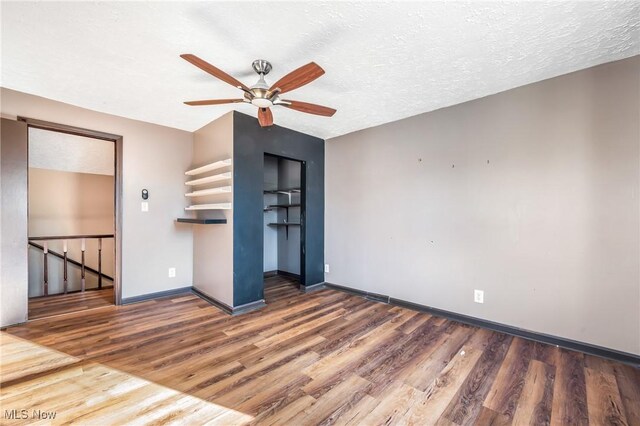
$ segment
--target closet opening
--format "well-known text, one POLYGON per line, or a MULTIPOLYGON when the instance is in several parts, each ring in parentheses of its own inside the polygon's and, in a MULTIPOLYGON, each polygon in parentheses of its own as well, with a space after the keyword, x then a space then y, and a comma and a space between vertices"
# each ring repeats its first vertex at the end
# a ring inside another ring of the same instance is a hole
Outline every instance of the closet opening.
POLYGON ((263 256, 264 288, 265 302, 270 303, 298 293, 300 284, 303 280, 304 262, 302 255, 304 251, 303 245, 304 209, 304 162, 265 153, 264 160, 264 195, 263 199, 264 211, 264 229, 263 256))

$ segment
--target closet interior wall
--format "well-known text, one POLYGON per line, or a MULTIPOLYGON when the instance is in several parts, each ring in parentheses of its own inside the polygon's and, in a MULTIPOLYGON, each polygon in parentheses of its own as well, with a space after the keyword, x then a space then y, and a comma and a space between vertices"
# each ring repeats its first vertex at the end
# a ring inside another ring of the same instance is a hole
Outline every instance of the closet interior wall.
MULTIPOLYGON (((297 207, 283 208, 277 209, 278 219, 278 223, 290 223, 298 225, 278 226, 278 270, 290 274, 300 276, 300 252, 301 238, 300 215, 301 207, 297 207)), ((301 162, 282 159, 278 159, 278 188, 285 189, 301 188, 301 162)), ((292 192, 290 195, 286 194, 278 194, 278 204, 282 205, 293 204, 301 205, 301 192, 292 192)))
POLYGON ((301 232, 300 226, 301 198, 300 191, 274 193, 273 190, 299 190, 301 186, 301 162, 290 160, 265 154, 264 165, 264 238, 263 272, 268 275, 279 273, 291 276, 300 276, 301 232))

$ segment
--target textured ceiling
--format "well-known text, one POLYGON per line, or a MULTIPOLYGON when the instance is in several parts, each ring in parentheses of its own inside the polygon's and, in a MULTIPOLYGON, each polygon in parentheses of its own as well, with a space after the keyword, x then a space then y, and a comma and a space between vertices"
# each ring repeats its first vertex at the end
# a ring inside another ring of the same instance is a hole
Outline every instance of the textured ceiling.
POLYGON ((335 107, 338 111, 332 119, 309 115, 282 108, 273 108, 276 124, 326 138, 403 118, 640 53, 640 2, 440 2, 410 3, 231 2, 227 3, 173 2, 2 2, 2 86, 108 113, 193 131, 232 109, 256 116, 256 108, 249 105, 190 107, 181 104, 186 100, 240 97, 240 91, 212 77, 178 57, 182 53, 194 53, 250 85, 256 81, 249 64, 258 57, 270 60, 274 68, 267 81, 272 82, 291 70, 313 60, 327 70, 325 75, 311 84, 288 94, 288 98, 335 107))

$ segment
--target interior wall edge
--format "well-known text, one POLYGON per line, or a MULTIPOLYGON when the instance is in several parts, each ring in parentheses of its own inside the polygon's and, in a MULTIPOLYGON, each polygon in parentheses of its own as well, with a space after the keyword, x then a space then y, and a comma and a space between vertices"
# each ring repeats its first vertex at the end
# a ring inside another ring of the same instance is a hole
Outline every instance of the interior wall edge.
MULTIPOLYGON (((193 287, 228 306, 233 305, 233 264, 234 224, 233 217, 236 207, 233 193, 235 185, 235 177, 228 181, 214 184, 214 186, 232 186, 231 193, 216 194, 190 199, 188 204, 201 204, 227 202, 231 202, 232 208, 228 210, 200 211, 195 214, 200 218, 225 218, 228 223, 215 225, 189 225, 193 236, 193 256, 192 260, 193 276, 193 287)), ((215 174, 224 171, 229 171, 233 174, 236 167, 233 149, 233 113, 229 112, 207 124, 194 132, 193 143, 193 154, 191 160, 191 168, 201 166, 216 161, 227 159, 231 159, 232 165, 211 173, 215 174)), ((211 185, 205 185, 196 189, 207 188, 211 185)))
POLYGON ((2 118, 0 128, 0 202, 2 206, 0 216, 0 327, 26 322, 28 314, 28 267, 27 262, 28 248, 27 231, 28 227, 27 214, 28 196, 27 192, 28 178, 28 166, 27 125, 20 121, 2 118))

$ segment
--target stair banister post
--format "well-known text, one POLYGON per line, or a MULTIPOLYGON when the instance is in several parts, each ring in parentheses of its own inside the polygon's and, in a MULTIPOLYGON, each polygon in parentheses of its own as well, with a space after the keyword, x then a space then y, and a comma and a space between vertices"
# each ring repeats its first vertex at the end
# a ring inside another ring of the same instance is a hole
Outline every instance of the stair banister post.
POLYGON ((46 297, 48 294, 48 264, 47 260, 48 252, 48 242, 44 240, 43 247, 43 281, 44 279, 43 288, 43 292, 46 297))
POLYGON ((82 238, 81 241, 81 291, 84 292, 85 290, 86 285, 85 278, 85 248, 86 250, 85 238, 82 238))
POLYGON ((63 240, 63 252, 64 256, 63 263, 63 279, 64 293, 66 294, 68 291, 68 280, 67 261, 67 257, 68 247, 67 240, 63 240))
POLYGON ((102 277, 101 262, 102 242, 102 238, 99 238, 98 241, 98 288, 101 289, 102 287, 102 277))

